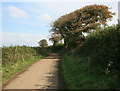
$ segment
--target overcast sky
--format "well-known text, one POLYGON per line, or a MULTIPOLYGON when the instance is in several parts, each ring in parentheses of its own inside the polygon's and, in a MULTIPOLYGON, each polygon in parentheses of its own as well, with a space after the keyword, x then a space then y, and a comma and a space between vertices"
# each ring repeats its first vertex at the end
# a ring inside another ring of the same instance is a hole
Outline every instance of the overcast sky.
MULTIPOLYGON (((8 0, 4 1, 4 0, 2 1, 4 2, 0 3, 0 12, 3 12, 1 13, 0 14, 0 20, 3 22, 0 22, 0 37, 2 34, 2 43, 0 43, 0 46, 5 45, 5 46, 14 45, 25 45, 34 46, 38 46, 38 41, 44 38, 48 40, 50 34, 49 32, 50 28, 50 24, 55 20, 61 16, 65 14, 67 14, 71 12, 81 8, 87 5, 98 4, 106 5, 107 6, 111 8, 113 8, 109 10, 116 13, 111 22, 107 23, 110 25, 115 24, 117 23, 118 15, 118 0, 113 0, 115 1, 109 0, 110 1, 101 0, 101 2, 97 2, 97 0, 94 0, 94 2, 86 0, 86 3, 84 0, 84 2, 76 0, 69 0, 71 1, 65 0, 57 0, 57 2, 54 0, 52 0, 48 2, 48 0, 43 1, 45 2, 39 0, 39 3, 38 0, 31 0, 31 2, 28 2, 28 0, 23 0, 26 2, 20 2, 20 0, 16 0, 16 2, 12 1, 14 0, 9 0, 9 3, 8 0)), ((49 45, 53 43, 49 42, 49 45)))

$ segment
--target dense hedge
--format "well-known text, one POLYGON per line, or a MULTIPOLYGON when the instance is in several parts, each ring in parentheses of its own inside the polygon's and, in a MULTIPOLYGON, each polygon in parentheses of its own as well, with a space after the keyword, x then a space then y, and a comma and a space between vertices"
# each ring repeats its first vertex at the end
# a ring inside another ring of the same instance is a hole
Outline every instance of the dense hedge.
POLYGON ((119 56, 120 52, 120 25, 116 25, 116 27, 114 24, 114 26, 103 28, 91 33, 87 36, 86 40, 82 47, 78 50, 78 55, 87 56, 91 57, 90 58, 90 62, 91 68, 95 68, 96 70, 97 71, 93 73, 105 74, 113 76, 114 75, 118 80, 117 80, 119 84, 120 78, 119 80, 120 73, 120 59, 119 61, 120 55, 119 56))
POLYGON ((51 46, 52 53, 53 52, 60 52, 64 50, 65 52, 64 48, 64 44, 60 43, 58 44, 54 45, 56 46, 51 46))
POLYGON ((63 55, 62 58, 62 64, 64 76, 67 87, 68 88, 73 89, 77 88, 84 89, 90 88, 101 89, 114 89, 119 88, 120 84, 120 59, 119 61, 120 55, 120 25, 116 25, 112 26, 98 29, 96 31, 92 32, 86 37, 85 41, 81 47, 75 49, 73 53, 71 51, 67 50, 67 52, 64 52, 65 54, 67 53, 67 55, 63 55))
POLYGON ((89 35, 86 39, 85 43, 84 44, 80 49, 79 52, 81 55, 90 56, 92 58, 92 62, 93 64, 97 64, 103 67, 106 67, 107 66, 109 62, 111 62, 111 66, 109 67, 113 67, 113 65, 115 69, 118 69, 119 67, 119 63, 120 63, 118 59, 120 56, 119 57, 120 49, 120 27, 118 24, 117 26, 113 26, 102 29, 96 30, 98 31, 93 32, 90 34, 89 35))
POLYGON ((50 48, 46 47, 44 48, 40 47, 35 47, 21 46, 10 46, 8 47, 3 47, 2 50, 2 64, 3 66, 12 65, 16 63, 17 61, 21 61, 22 62, 26 60, 24 59, 31 57, 32 56, 36 56, 40 54, 42 56, 44 56, 48 54, 49 51, 50 53, 50 50, 47 50, 50 48))

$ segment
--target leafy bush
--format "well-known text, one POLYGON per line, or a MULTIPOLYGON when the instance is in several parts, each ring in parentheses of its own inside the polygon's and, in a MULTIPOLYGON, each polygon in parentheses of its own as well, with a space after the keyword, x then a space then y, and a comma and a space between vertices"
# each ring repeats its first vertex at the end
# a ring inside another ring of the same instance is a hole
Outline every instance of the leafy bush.
POLYGON ((52 52, 59 52, 63 50, 64 49, 64 45, 59 43, 59 44, 56 45, 51 47, 52 48, 52 52))
MULTIPOLYGON (((98 29, 97 31, 90 33, 87 37, 85 42, 82 47, 78 50, 78 55, 85 56, 89 56, 90 58, 90 63, 92 68, 96 69, 96 71, 93 71, 98 74, 102 74, 111 75, 112 78, 114 74, 114 79, 117 79, 115 85, 117 82, 117 86, 120 80, 119 75, 120 77, 120 59, 119 61, 120 55, 119 56, 120 52, 120 25, 116 25, 116 26, 107 27, 102 29, 98 29)), ((115 81, 113 80, 112 80, 113 82, 115 81)))
POLYGON ((50 51, 51 50, 47 47, 44 48, 40 47, 35 47, 21 46, 16 46, 12 47, 14 46, 11 46, 7 47, 3 47, 2 50, 2 64, 3 66, 12 65, 16 63, 18 59, 22 62, 26 59, 24 58, 27 58, 31 56, 35 56, 39 55, 39 54, 43 56, 47 55, 50 51))
POLYGON ((15 47, 10 46, 8 47, 3 47, 2 50, 2 64, 3 66, 12 65, 17 62, 17 59, 21 60, 21 62, 25 60, 25 58, 30 57, 28 56, 36 55, 36 51, 31 47, 23 46, 13 46, 15 47))
POLYGON ((114 26, 108 27, 104 29, 97 30, 96 32, 92 32, 87 38, 85 43, 84 44, 80 49, 79 51, 81 51, 78 53, 83 54, 87 55, 85 56, 90 56, 92 61, 92 64, 95 65, 99 65, 103 67, 104 69, 108 67, 108 64, 110 65, 109 68, 111 68, 111 70, 118 71, 120 63, 118 59, 119 57, 120 49, 119 45, 120 47, 120 26, 118 25, 116 26, 114 26))

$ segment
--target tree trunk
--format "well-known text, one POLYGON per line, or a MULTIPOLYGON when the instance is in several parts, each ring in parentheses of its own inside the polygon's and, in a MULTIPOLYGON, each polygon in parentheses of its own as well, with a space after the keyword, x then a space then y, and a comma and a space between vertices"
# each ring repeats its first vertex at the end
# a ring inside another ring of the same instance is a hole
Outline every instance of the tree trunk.
POLYGON ((54 46, 59 42, 56 41, 54 41, 53 46, 54 46))
POLYGON ((64 37, 64 45, 66 49, 68 47, 66 39, 64 37))

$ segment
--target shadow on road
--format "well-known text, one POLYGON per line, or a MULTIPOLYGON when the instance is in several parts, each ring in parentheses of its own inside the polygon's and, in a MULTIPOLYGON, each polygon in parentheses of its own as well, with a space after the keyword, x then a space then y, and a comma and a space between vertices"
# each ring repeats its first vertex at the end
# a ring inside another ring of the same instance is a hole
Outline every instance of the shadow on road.
MULTIPOLYGON (((49 54, 49 56, 43 59, 56 59, 55 64, 58 64, 56 65, 51 65, 53 66, 55 70, 51 72, 45 74, 47 75, 44 77, 48 79, 48 83, 50 83, 45 86, 42 86, 43 89, 65 89, 64 79, 63 78, 62 73, 61 69, 62 71, 61 62, 61 56, 59 54, 53 53, 51 54, 49 54)), ((41 87, 41 85, 37 84, 35 85, 41 87)))

